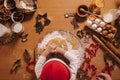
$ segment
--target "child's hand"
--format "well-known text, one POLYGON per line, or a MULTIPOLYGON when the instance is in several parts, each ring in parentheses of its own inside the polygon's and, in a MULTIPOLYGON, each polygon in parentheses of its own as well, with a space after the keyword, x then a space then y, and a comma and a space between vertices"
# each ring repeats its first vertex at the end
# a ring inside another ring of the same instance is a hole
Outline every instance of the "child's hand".
POLYGON ((49 53, 54 52, 55 52, 55 50, 57 47, 57 45, 52 42, 48 42, 47 46, 46 44, 46 47, 45 51, 41 54, 46 57, 49 53))
POLYGON ((62 54, 63 54, 67 51, 65 49, 58 47, 56 47, 55 52, 62 54))
POLYGON ((96 79, 99 80, 112 80, 110 76, 108 74, 104 73, 101 73, 97 75, 96 79))
POLYGON ((54 50, 58 47, 57 46, 56 44, 52 42, 48 42, 47 46, 46 44, 46 49, 49 53, 54 52, 56 51, 54 50))

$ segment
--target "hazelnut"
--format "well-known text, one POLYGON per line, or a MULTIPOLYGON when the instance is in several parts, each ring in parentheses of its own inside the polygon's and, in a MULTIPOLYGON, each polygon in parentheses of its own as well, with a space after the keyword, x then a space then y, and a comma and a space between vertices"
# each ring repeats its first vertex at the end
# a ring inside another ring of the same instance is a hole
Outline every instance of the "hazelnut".
POLYGON ((107 30, 108 30, 112 28, 112 26, 108 24, 105 26, 106 31, 107 30))
POLYGON ((107 32, 109 31, 105 30, 101 32, 103 33, 102 34, 105 36, 109 33, 107 32))
POLYGON ((111 30, 112 33, 114 34, 116 32, 116 28, 112 27, 111 30))
POLYGON ((110 39, 113 39, 114 37, 113 33, 110 33, 106 36, 110 39))

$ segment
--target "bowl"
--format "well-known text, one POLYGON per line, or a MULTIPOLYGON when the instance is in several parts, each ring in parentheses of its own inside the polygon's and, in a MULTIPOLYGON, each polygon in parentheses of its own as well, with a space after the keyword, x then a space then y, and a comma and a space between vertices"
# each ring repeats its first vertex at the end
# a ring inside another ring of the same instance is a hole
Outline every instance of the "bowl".
POLYGON ((7 9, 11 10, 15 8, 16 6, 15 5, 15 1, 13 0, 4 0, 4 7, 7 9))
POLYGON ((20 11, 14 11, 11 15, 11 20, 14 22, 22 22, 24 18, 24 14, 20 11))
POLYGON ((11 27, 12 27, 12 30, 13 32, 18 34, 23 32, 24 31, 24 27, 23 27, 22 23, 18 22, 14 22, 16 23, 13 23, 11 27))
POLYGON ((87 17, 88 14, 85 12, 79 9, 83 9, 87 11, 90 9, 85 5, 80 5, 77 9, 77 15, 80 17, 87 17))

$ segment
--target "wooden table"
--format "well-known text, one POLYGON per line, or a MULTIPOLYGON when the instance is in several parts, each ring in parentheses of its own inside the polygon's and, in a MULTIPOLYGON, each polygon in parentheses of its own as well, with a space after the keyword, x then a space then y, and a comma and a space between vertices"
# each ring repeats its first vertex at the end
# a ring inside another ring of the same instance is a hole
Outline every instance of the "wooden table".
MULTIPOLYGON (((31 16, 28 17, 30 18, 25 19, 22 23, 24 26, 24 32, 29 34, 28 37, 28 41, 24 43, 21 42, 21 39, 20 39, 9 44, 0 46, 0 77, 1 75, 0 80, 31 80, 32 76, 31 73, 27 72, 26 69, 26 64, 24 61, 23 56, 24 48, 25 50, 26 48, 33 57, 34 50, 39 40, 40 39, 41 39, 48 33, 55 30, 68 30, 73 33, 75 34, 78 29, 75 29, 74 31, 72 24, 71 26, 70 21, 74 18, 64 18, 64 14, 67 13, 75 13, 77 9, 78 6, 82 4, 85 4, 89 6, 91 2, 90 1, 92 0, 38 0, 38 8, 36 12, 31 16), (43 31, 39 34, 36 33, 35 28, 35 24, 36 20, 35 19, 38 13, 41 14, 42 14, 46 13, 47 11, 48 17, 51 21, 50 25, 46 26, 43 31), (9 72, 15 60, 17 59, 20 58, 22 63, 22 65, 21 67, 16 74, 10 74, 9 72)), ((93 59, 93 63, 100 69, 102 68, 104 64, 103 59, 103 54, 104 54, 102 50, 100 49, 99 48, 97 56, 93 59)), ((115 3, 118 1, 120 2, 119 0, 109 0, 105 0, 105 6, 102 10, 102 13, 100 14, 103 14, 111 9, 116 8, 115 3)), ((120 80, 120 70, 116 65, 115 68, 113 72, 112 73, 112 79, 115 80, 120 80)), ((81 22, 83 23, 79 23, 80 29, 83 29, 84 27, 85 22, 81 22)), ((27 14, 26 16, 28 16, 27 14)), ((32 80, 34 80, 33 78, 32 80)))

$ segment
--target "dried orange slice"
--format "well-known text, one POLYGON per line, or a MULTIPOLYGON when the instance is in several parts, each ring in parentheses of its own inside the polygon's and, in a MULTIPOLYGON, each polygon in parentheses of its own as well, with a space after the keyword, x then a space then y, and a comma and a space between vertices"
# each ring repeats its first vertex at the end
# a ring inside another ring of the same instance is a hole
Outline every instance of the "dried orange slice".
POLYGON ((96 6, 102 8, 104 5, 104 1, 102 0, 95 0, 95 2, 96 6))

